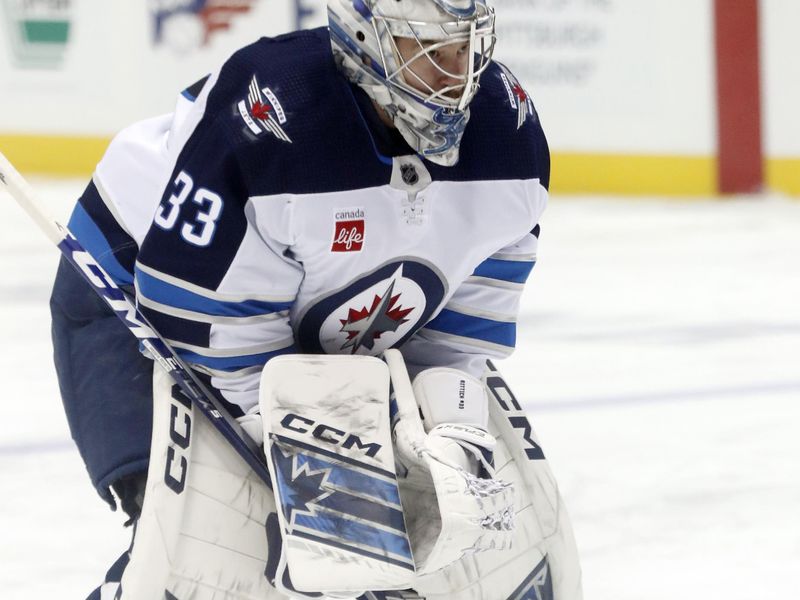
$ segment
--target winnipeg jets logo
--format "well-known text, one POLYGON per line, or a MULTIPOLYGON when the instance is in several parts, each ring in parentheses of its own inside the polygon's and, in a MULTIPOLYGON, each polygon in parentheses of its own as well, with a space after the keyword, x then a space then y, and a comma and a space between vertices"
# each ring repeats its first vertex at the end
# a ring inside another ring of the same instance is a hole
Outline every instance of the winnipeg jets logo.
POLYGON ((407 322, 406 316, 413 311, 415 307, 405 308, 398 304, 401 294, 394 295, 395 280, 393 280, 384 294, 380 296, 376 295, 369 310, 365 306, 360 310, 350 309, 347 320, 341 320, 342 325, 341 331, 347 334, 347 340, 341 348, 343 351, 349 348, 353 354, 362 346, 370 350, 374 349, 375 341, 385 332, 396 332, 401 325, 407 322))
POLYGON ((445 298, 447 287, 444 277, 434 268, 422 260, 408 257, 387 262, 368 273, 362 273, 342 288, 310 302, 295 320, 296 337, 303 351, 310 353, 376 355, 389 348, 400 346, 428 321, 445 298))
POLYGON ((268 131, 280 140, 289 143, 293 143, 282 127, 287 121, 285 111, 272 90, 268 87, 261 88, 255 75, 254 75, 249 85, 247 100, 241 100, 237 106, 240 115, 251 132, 258 136, 268 131))
POLYGON ((527 93, 516 78, 506 69, 501 66, 501 70, 500 77, 506 89, 511 107, 517 110, 518 118, 517 129, 520 129, 525 123, 528 117, 534 115, 534 109, 532 101, 527 93))

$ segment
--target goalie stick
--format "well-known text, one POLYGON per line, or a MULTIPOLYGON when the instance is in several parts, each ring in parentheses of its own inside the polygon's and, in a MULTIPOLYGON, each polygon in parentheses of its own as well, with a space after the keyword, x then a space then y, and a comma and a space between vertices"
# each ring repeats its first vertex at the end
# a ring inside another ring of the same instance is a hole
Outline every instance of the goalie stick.
POLYGON ((239 454, 267 484, 271 486, 271 479, 266 465, 255 442, 245 434, 238 423, 150 325, 147 320, 138 310, 133 302, 114 282, 101 266, 70 232, 67 228, 46 213, 32 188, 1 152, 0 155, 0 179, 16 202, 22 207, 49 239, 62 253, 152 356, 171 377, 184 393, 201 411, 239 454))

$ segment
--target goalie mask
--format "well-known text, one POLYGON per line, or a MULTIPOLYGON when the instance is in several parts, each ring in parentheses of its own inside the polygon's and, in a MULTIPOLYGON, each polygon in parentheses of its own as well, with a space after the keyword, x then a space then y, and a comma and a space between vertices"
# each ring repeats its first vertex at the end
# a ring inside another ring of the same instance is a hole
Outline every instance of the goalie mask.
POLYGON ((383 109, 413 150, 435 163, 449 167, 457 162, 460 142, 469 118, 469 103, 478 91, 480 74, 490 65, 495 39, 494 10, 486 5, 486 0, 328 0, 329 23, 333 49, 338 64, 347 77, 362 88, 377 105, 383 109))

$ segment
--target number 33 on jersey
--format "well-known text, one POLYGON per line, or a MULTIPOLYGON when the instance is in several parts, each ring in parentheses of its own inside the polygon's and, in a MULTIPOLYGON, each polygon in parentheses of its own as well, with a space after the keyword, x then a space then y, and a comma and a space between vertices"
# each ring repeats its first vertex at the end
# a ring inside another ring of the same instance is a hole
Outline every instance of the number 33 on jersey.
POLYGON ((180 222, 180 235, 187 243, 200 247, 208 246, 213 240, 216 228, 216 223, 222 212, 224 202, 218 194, 203 187, 195 188, 193 178, 185 171, 180 171, 173 183, 173 192, 167 199, 165 204, 159 205, 154 218, 154 224, 167 231, 171 230, 180 222), (191 219, 182 214, 190 211, 181 210, 189 196, 199 207, 191 219))

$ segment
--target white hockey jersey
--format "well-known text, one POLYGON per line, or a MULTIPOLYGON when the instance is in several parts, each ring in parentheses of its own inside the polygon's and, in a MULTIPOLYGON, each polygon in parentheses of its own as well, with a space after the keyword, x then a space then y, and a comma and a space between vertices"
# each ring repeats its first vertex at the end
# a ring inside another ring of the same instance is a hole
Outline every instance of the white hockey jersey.
POLYGON ((538 222, 547 201, 550 154, 532 102, 506 68, 496 63, 482 76, 480 93, 474 99, 457 166, 441 167, 420 159, 378 120, 365 96, 339 73, 333 61, 326 29, 261 40, 237 53, 215 73, 184 93, 175 114, 136 124, 116 137, 70 221, 70 228, 121 285, 134 285, 141 311, 187 362, 206 375, 225 399, 245 411, 256 404, 259 372, 271 357, 287 352, 375 354, 399 346, 412 370, 433 366, 452 366, 480 374, 488 357, 504 357, 513 350, 520 292, 536 260, 538 222))

